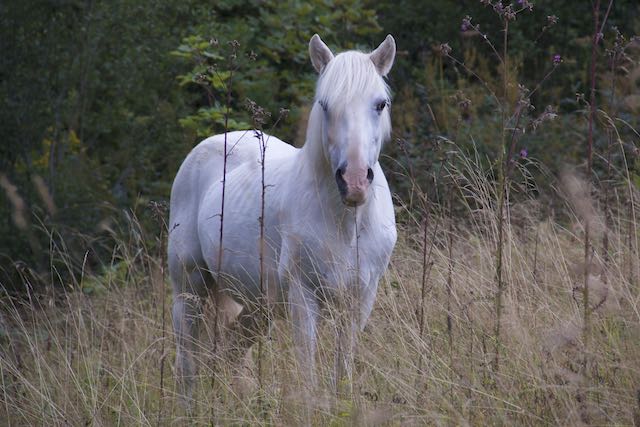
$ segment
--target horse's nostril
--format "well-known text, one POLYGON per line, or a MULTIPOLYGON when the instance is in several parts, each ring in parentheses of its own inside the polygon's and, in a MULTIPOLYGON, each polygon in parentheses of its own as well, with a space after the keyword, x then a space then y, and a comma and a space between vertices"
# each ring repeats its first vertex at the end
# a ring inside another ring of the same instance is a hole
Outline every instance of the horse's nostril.
POLYGON ((367 179, 369 182, 370 184, 373 180, 374 176, 374 174, 371 168, 368 168, 367 175, 367 179))
POLYGON ((346 195, 347 189, 347 184, 343 177, 344 172, 344 168, 338 168, 335 176, 337 185, 340 192, 343 197, 346 195))

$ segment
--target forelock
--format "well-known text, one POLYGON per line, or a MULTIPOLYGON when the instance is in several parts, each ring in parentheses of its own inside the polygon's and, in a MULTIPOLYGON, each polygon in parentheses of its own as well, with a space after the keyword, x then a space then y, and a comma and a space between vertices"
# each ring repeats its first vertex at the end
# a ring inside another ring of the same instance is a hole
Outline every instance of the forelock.
POLYGON ((338 55, 328 63, 317 81, 316 100, 324 102, 332 108, 340 109, 356 98, 369 95, 373 93, 381 92, 389 100, 389 89, 383 78, 377 72, 375 66, 367 54, 355 51, 348 51, 338 55))

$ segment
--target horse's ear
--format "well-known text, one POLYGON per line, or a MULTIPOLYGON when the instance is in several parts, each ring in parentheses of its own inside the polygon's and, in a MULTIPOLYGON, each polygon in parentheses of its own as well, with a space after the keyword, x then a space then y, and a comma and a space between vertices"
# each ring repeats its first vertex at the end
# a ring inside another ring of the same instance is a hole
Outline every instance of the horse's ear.
POLYGON ((314 34, 310 41, 309 46, 309 52, 312 64, 318 73, 321 73, 327 64, 332 60, 334 56, 330 49, 326 45, 321 39, 318 34, 314 34))
POLYGON ((394 38, 389 34, 381 44, 370 55, 370 59, 374 64, 378 72, 382 76, 386 76, 391 69, 393 64, 396 52, 396 44, 394 38))

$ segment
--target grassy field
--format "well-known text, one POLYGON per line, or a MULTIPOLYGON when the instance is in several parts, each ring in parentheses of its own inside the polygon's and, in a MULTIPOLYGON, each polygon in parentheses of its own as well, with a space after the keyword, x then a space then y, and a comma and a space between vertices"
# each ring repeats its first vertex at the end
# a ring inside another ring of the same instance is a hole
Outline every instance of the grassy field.
MULTIPOLYGON (((171 297, 160 254, 150 252, 137 222, 131 221, 129 241, 121 241, 109 268, 100 274, 86 274, 80 282, 52 287, 45 293, 24 292, 29 298, 14 299, 5 293, 0 300, 0 419, 3 425, 245 425, 261 424, 296 425, 309 421, 314 425, 631 425, 640 421, 640 305, 637 206, 618 199, 618 205, 605 207, 588 196, 584 182, 570 174, 558 182, 558 193, 565 202, 563 220, 541 216, 538 201, 526 198, 508 205, 505 222, 502 309, 498 320, 495 258, 497 233, 495 186, 470 168, 457 174, 458 201, 467 213, 452 219, 440 205, 432 206, 425 247, 423 223, 411 209, 398 206, 399 238, 389 270, 381 284, 372 317, 359 341, 351 393, 335 397, 330 384, 333 367, 333 325, 330 315, 322 328, 318 360, 321 388, 310 401, 301 394, 286 320, 277 321, 270 334, 253 353, 253 361, 247 369, 243 396, 238 395, 229 367, 215 355, 212 339, 212 309, 207 310, 198 354, 199 374, 192 411, 186 412, 180 404, 173 372, 174 348, 170 313, 171 297), (593 252, 585 266, 583 235, 586 222, 590 225, 593 252), (583 303, 585 272, 589 286, 589 308, 586 314, 583 303), (601 242, 608 239, 606 253, 601 242)), ((26 291, 34 279, 26 266, 22 272, 26 291)), ((619 193, 637 200, 637 189, 621 187, 619 193)), ((53 247, 50 256, 65 259, 64 248, 53 247)), ((59 282, 62 276, 51 275, 51 283, 59 282)))
MULTIPOLYGON (((399 238, 369 321, 357 344, 352 379, 333 385, 336 313, 326 312, 318 343, 318 390, 306 391, 295 361, 288 319, 280 317, 237 372, 221 356, 227 339, 216 332, 214 305, 207 301, 197 353, 198 374, 192 405, 186 410, 174 373, 175 347, 171 315, 172 297, 166 269, 166 232, 154 232, 167 216, 160 200, 169 196, 170 179, 197 136, 243 127, 250 117, 261 127, 267 114, 244 94, 255 90, 278 111, 274 132, 288 106, 296 117, 309 113, 299 104, 311 96, 309 74, 298 77, 308 38, 291 43, 287 38, 321 30, 336 41, 359 26, 359 44, 381 29, 359 2, 295 2, 295 12, 275 2, 249 2, 258 12, 248 27, 244 2, 215 5, 138 5, 134 21, 121 2, 57 2, 54 22, 47 6, 38 17, 22 4, 11 8, 5 31, 14 40, 4 75, 18 77, 1 86, 9 96, 0 183, 1 230, 0 271, 9 283, 0 283, 0 426, 223 425, 474 425, 640 425, 640 184, 639 115, 640 38, 622 33, 638 26, 629 2, 592 2, 591 16, 576 2, 541 2, 541 12, 532 15, 533 3, 482 0, 476 18, 466 15, 466 2, 422 2, 438 12, 438 20, 401 5, 381 2, 380 19, 401 27, 396 68, 392 74, 394 133, 381 160, 394 193, 399 238), (315 16, 320 9, 337 15, 336 27, 315 16), (194 19, 180 31, 176 20, 191 10, 194 19), (441 24, 453 27, 450 45, 438 29, 441 24), (22 78, 32 70, 45 70, 35 78, 22 78)), ((282 124, 301 144, 307 123, 303 117, 282 124)))

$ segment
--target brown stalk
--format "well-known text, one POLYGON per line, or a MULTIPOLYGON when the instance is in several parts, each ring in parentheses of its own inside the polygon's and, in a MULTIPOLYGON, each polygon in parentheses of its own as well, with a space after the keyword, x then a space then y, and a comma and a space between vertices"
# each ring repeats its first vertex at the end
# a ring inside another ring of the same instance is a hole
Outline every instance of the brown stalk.
POLYGON ((157 221, 160 226, 159 247, 161 261, 159 266, 160 270, 160 294, 161 316, 161 325, 162 332, 161 336, 160 369, 160 395, 158 407, 157 424, 159 427, 161 424, 164 395, 164 368, 166 356, 165 352, 166 330, 166 305, 165 267, 167 260, 166 247, 162 244, 165 239, 165 233, 168 228, 164 218, 164 214, 166 210, 166 206, 159 203, 152 202, 153 213, 157 221))
MULTIPOLYGON (((600 4, 600 0, 596 0, 593 7, 593 16, 594 30, 592 38, 592 42, 590 72, 590 96, 589 107, 588 130, 587 161, 587 185, 590 187, 592 176, 593 152, 593 142, 594 124, 596 109, 596 80, 597 76, 596 71, 597 47, 600 36, 599 14, 600 4)), ((590 239, 591 225, 589 219, 585 223, 584 250, 584 262, 585 266, 584 271, 583 300, 583 338, 585 347, 587 346, 589 337, 590 327, 589 291, 588 282, 588 276, 590 260, 591 246, 590 239)), ((586 375, 586 365, 587 361, 585 356, 583 367, 586 375)))
MULTIPOLYGON (((446 306, 446 319, 448 339, 449 349, 449 367, 453 366, 453 330, 451 310, 452 286, 452 280, 454 263, 453 258, 453 211, 452 207, 453 191, 449 192, 448 205, 449 214, 448 247, 448 270, 446 290, 447 297, 446 306)), ((453 398, 453 389, 450 385, 449 390, 453 398)))
POLYGON ((500 342, 502 310, 502 299, 505 285, 503 275, 504 216, 505 207, 507 195, 507 184, 505 150, 506 146, 506 109, 508 105, 508 58, 507 54, 508 42, 508 21, 505 17, 503 33, 503 102, 501 110, 502 122, 503 127, 502 132, 502 140, 499 153, 499 163, 498 170, 499 174, 498 215, 498 237, 496 253, 496 275, 497 289, 495 305, 496 311, 495 338, 495 350, 494 369, 497 373, 499 369, 500 355, 500 342))
MULTIPOLYGON (((224 127, 223 171, 222 179, 220 220, 219 235, 219 249, 217 257, 217 264, 216 281, 220 281, 223 258, 223 242, 224 222, 225 200, 228 153, 228 134, 229 130, 228 123, 230 113, 232 96, 232 86, 234 74, 238 43, 234 40, 230 44, 232 52, 229 58, 231 65, 229 72, 229 76, 226 82, 221 79, 224 83, 226 93, 225 102, 224 127)), ((220 318, 219 307, 214 303, 215 307, 214 312, 213 326, 214 330, 213 343, 213 353, 216 357, 218 353, 220 326, 220 318)), ((213 369, 211 375, 211 388, 215 391, 216 370, 213 369)), ((215 410, 216 404, 211 406, 212 423, 215 424, 216 416, 215 410)), ((209 96, 210 104, 212 101, 211 96, 209 96)))

